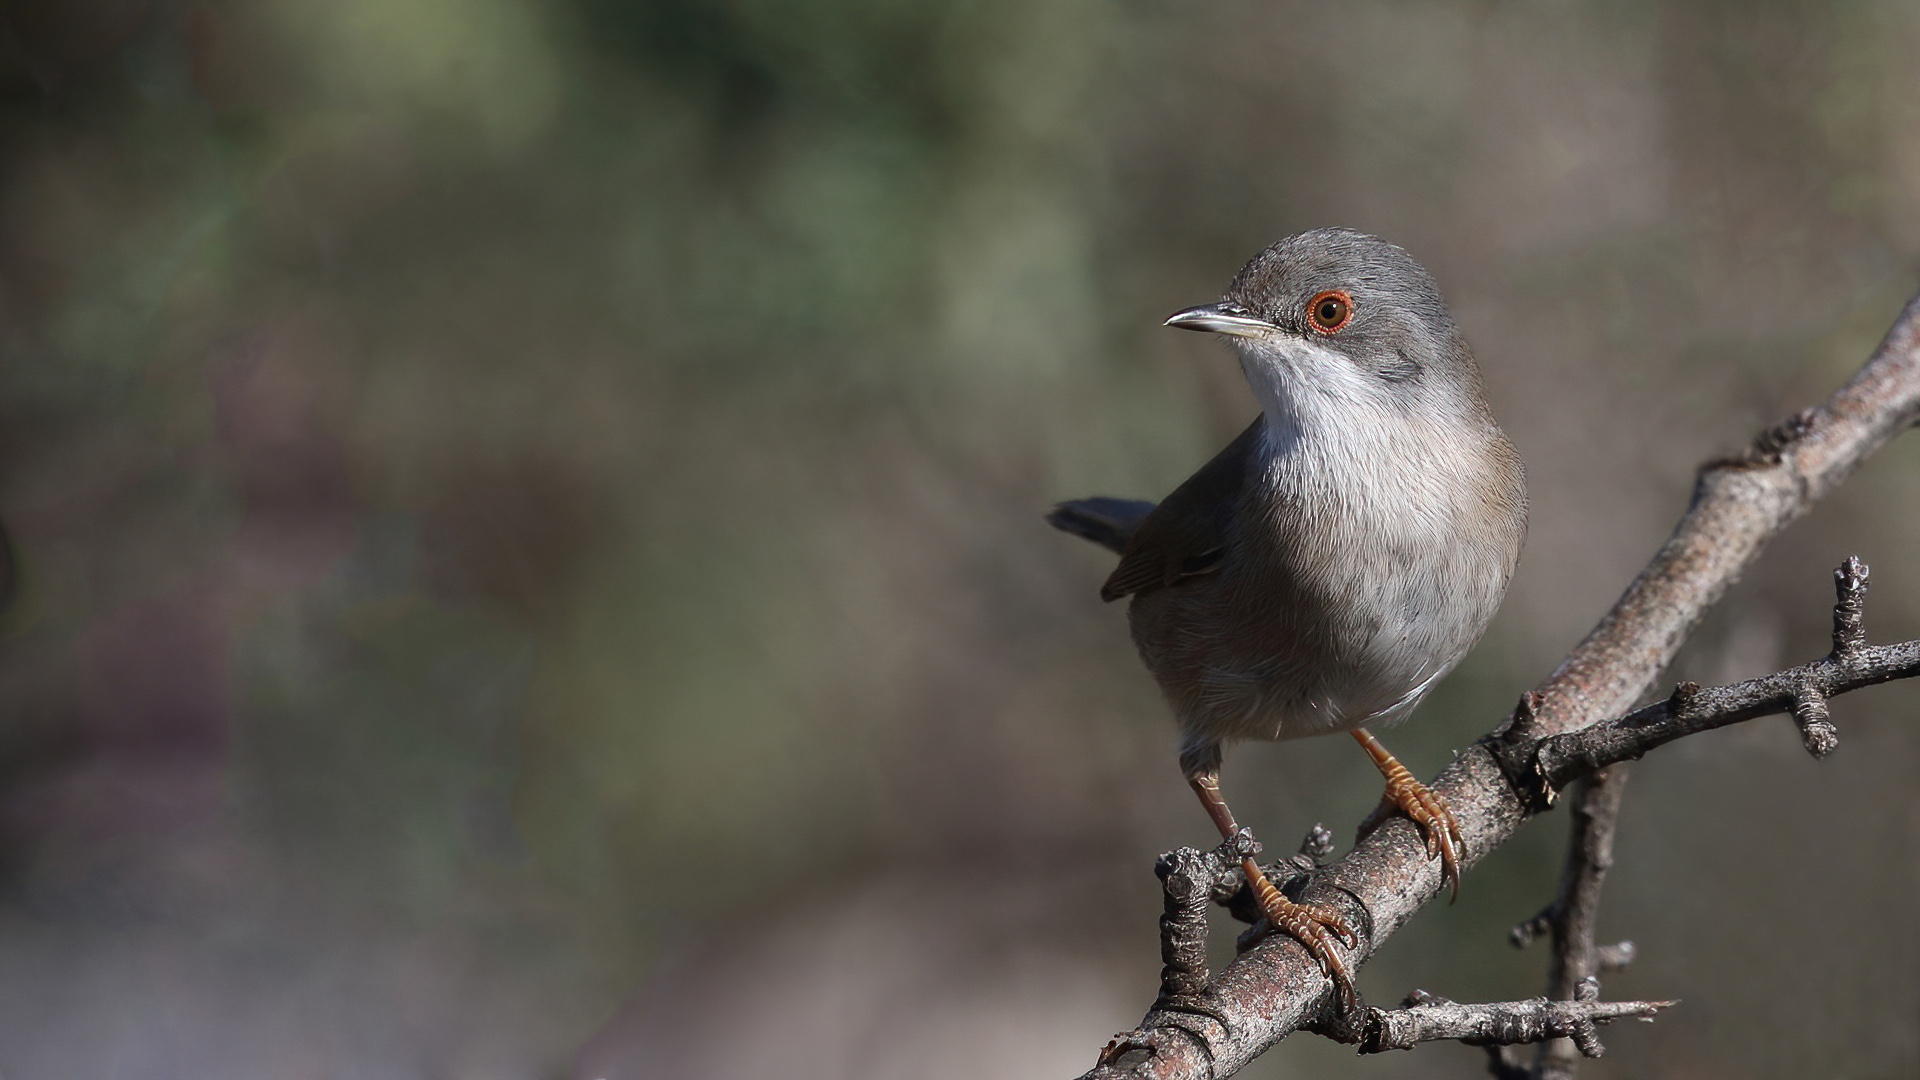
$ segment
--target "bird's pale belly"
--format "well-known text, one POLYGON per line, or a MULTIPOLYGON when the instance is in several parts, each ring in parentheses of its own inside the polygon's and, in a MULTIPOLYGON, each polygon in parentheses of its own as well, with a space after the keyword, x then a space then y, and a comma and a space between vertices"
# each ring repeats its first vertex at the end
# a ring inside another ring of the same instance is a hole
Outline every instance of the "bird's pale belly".
POLYGON ((1263 581, 1254 586, 1228 575, 1137 596, 1129 613, 1136 645, 1173 707, 1184 735, 1213 740, 1288 740, 1371 725, 1388 726, 1406 718, 1423 697, 1463 657, 1486 620, 1479 610, 1460 620, 1463 599, 1469 609, 1491 606, 1478 600, 1492 591, 1477 586, 1504 578, 1504 568, 1459 565, 1409 574, 1398 586, 1363 596, 1263 581), (1271 599, 1256 606, 1235 602, 1235 594, 1252 586, 1271 599))

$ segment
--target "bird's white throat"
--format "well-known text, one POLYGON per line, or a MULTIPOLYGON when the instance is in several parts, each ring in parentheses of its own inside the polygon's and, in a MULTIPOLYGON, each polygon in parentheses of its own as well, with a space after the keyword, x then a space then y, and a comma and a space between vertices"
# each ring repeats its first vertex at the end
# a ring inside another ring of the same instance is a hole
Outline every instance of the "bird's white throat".
POLYGON ((1456 415, 1442 403, 1399 392, 1393 384, 1360 369, 1347 356, 1325 344, 1290 336, 1235 342, 1245 374, 1266 418, 1266 437, 1263 451, 1266 479, 1285 497, 1404 538, 1444 535, 1474 496, 1487 468, 1485 421, 1456 415))

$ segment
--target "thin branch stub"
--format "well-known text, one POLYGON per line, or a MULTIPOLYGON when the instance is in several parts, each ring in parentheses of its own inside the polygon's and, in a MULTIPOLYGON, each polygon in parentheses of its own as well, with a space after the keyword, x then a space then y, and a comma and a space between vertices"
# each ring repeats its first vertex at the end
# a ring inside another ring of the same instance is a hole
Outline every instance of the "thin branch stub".
POLYGON ((1160 921, 1163 966, 1159 998, 1163 1003, 1194 997, 1205 988, 1209 975, 1206 963, 1208 903, 1220 869, 1214 856, 1186 846, 1161 856, 1154 868, 1164 887, 1164 909, 1160 921))
POLYGON ((1856 556, 1849 556, 1834 573, 1836 600, 1833 616, 1833 655, 1837 658, 1849 657, 1864 647, 1866 640, 1863 622, 1865 594, 1870 568, 1856 556))
POLYGON ((1792 708, 1792 715, 1801 737, 1804 748, 1814 759, 1823 759, 1838 746, 1838 734, 1836 726, 1832 723, 1825 697, 1817 687, 1810 685, 1802 688, 1795 696, 1792 708))
POLYGON ((1661 1010, 1678 1003, 1674 1001, 1599 1002, 1596 996, 1582 1000, 1553 1002, 1540 997, 1524 1001, 1463 1005, 1421 991, 1409 996, 1409 1005, 1393 1010, 1369 1009, 1358 1052, 1367 1054, 1410 1049, 1421 1042, 1455 1040, 1479 1046, 1512 1046, 1565 1037, 1593 1045, 1596 1057, 1602 1049, 1593 1033, 1595 1026, 1623 1018, 1650 1020, 1661 1010))

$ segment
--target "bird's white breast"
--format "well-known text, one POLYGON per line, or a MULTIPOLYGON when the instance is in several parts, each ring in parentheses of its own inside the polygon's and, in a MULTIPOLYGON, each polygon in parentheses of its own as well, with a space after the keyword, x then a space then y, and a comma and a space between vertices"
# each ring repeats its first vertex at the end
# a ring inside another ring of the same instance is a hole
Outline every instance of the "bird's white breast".
POLYGON ((1390 384, 1315 341, 1289 338, 1276 350, 1257 343, 1243 350, 1243 362, 1266 417, 1267 433, 1260 471, 1288 574, 1343 625, 1348 677, 1329 681, 1312 715, 1271 719, 1312 730, 1276 730, 1279 737, 1401 719, 1470 648, 1497 606, 1512 566, 1512 549, 1486 499, 1495 460, 1488 443, 1502 438, 1489 420, 1463 422, 1407 405, 1390 384))

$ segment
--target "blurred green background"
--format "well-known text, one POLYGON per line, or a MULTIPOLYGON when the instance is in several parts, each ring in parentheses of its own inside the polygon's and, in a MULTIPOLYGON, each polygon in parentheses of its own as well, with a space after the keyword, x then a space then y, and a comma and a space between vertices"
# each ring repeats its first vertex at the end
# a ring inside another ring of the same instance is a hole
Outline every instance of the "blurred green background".
MULTIPOLYGON (((1242 427, 1255 406, 1220 344, 1157 326, 1175 308, 1211 299, 1260 246, 1300 228, 1345 223, 1398 241, 1433 269, 1479 355, 1496 409, 1530 466, 1534 524, 1512 595, 1484 644, 1391 744, 1423 775, 1495 722, 1603 612, 1683 509, 1694 465, 1829 392, 1865 357, 1920 278, 1920 15, 1914 3, 1269 2, 780 0, 12 0, 0 5, 0 516, 14 535, 22 580, 0 642, 0 1076, 34 1077, 874 1078, 1075 1075, 1147 1006, 1157 975, 1155 854, 1211 831, 1178 777, 1166 712, 1098 588, 1110 557, 1040 522, 1059 497, 1163 494, 1242 427)), ((1839 702, 1840 753, 1816 766, 1780 719, 1689 740, 1654 756, 1634 776, 1602 931, 1642 950, 1607 995, 1685 999, 1656 1025, 1615 1029, 1592 1077, 1887 1077, 1920 1073, 1918 686, 1890 686, 1839 702)), ((1824 653, 1832 566, 1856 551, 1874 567, 1868 626, 1879 640, 1920 635, 1920 443, 1908 438, 1780 540, 1700 634, 1672 675, 1723 682, 1824 653)), ((1380 1002, 1419 986, 1461 1000, 1537 995, 1545 959, 1503 940, 1552 893, 1565 822, 1536 822, 1393 942, 1360 982, 1380 1002)), ((1234 806, 1278 850, 1322 820, 1346 842, 1380 782, 1345 739, 1230 752, 1234 806)), ((1302 1035, 1245 1075, 1481 1076, 1480 1052, 1446 1045, 1368 1060, 1302 1035)))

